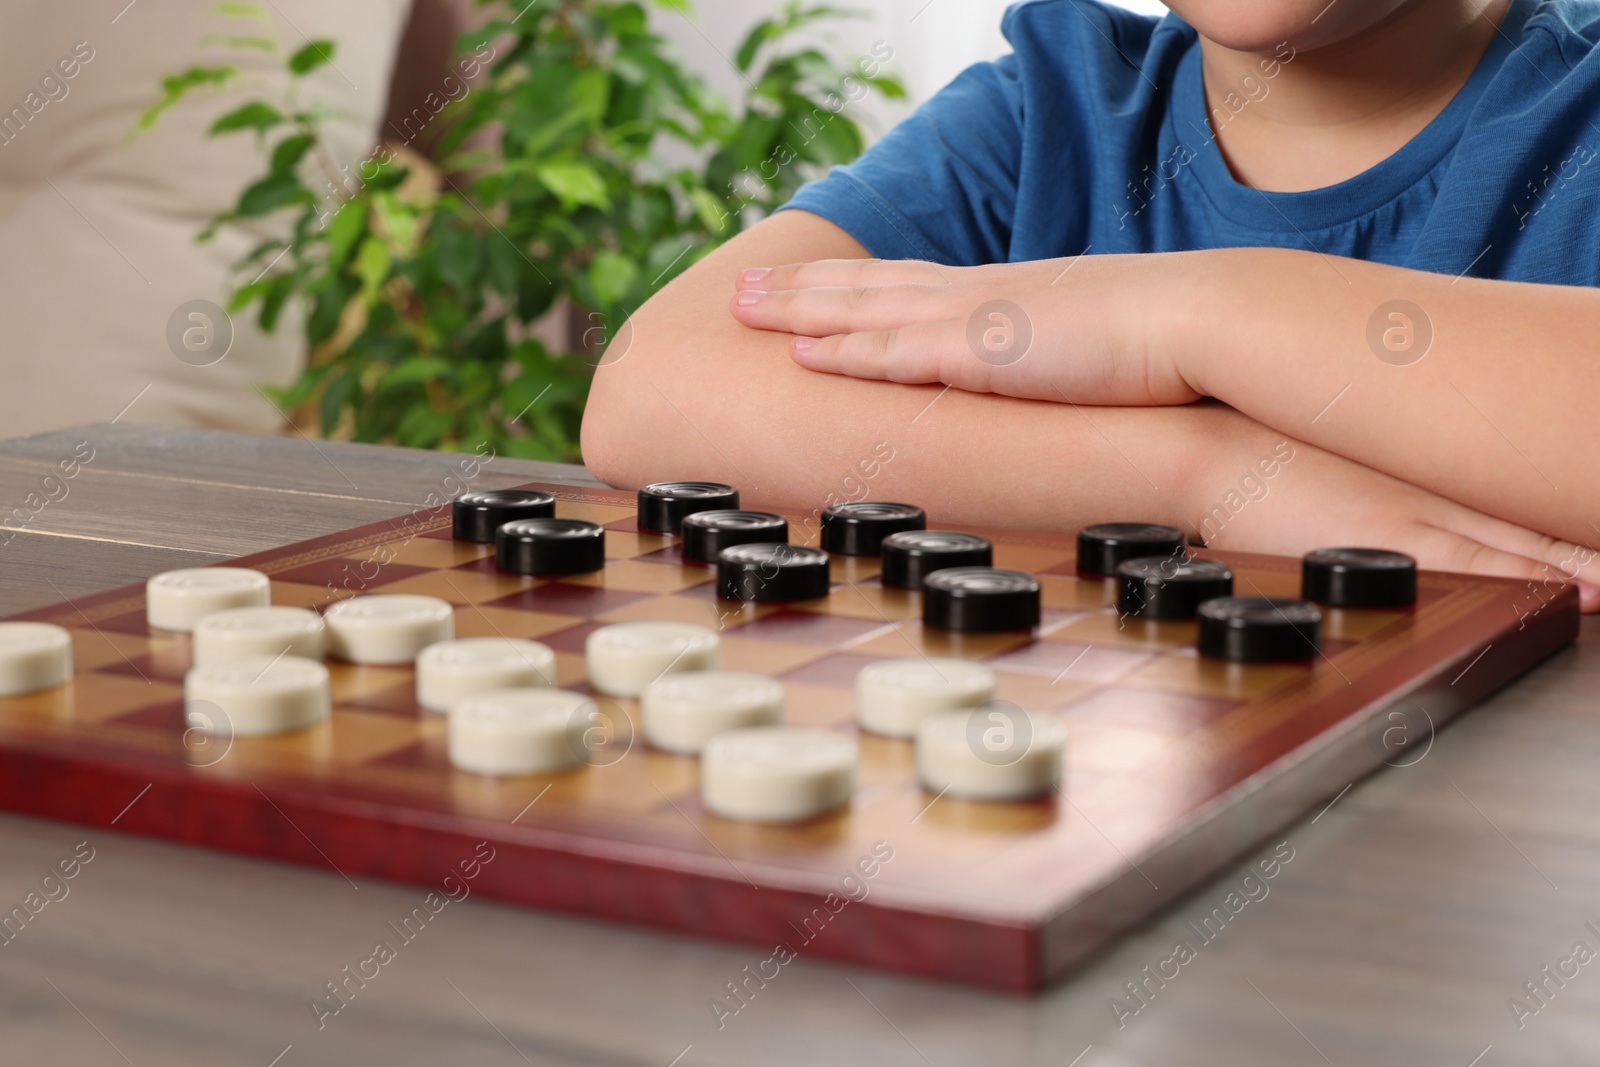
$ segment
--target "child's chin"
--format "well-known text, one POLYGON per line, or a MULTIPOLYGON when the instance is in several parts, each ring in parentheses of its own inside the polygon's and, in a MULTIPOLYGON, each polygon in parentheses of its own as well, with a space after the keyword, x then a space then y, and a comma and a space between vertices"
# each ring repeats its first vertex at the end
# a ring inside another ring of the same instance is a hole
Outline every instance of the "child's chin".
POLYGON ((1373 26, 1404 5, 1407 0, 1341 0, 1331 5, 1325 0, 1166 0, 1168 6, 1197 30, 1201 36, 1225 48, 1239 52, 1270 53, 1287 44, 1300 52, 1345 40, 1373 26))

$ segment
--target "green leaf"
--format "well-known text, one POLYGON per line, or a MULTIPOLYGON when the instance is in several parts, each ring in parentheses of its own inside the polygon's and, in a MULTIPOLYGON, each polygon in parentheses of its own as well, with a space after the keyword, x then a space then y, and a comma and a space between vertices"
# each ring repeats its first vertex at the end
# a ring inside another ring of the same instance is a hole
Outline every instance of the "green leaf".
POLYGON ((218 45, 240 49, 252 49, 270 53, 277 50, 277 42, 270 38, 260 36, 212 34, 201 39, 202 46, 214 46, 218 45))
POLYGON ((796 4, 791 4, 786 7, 782 20, 763 20, 752 28, 736 52, 735 62, 741 73, 748 73, 757 55, 763 46, 787 36, 796 29, 809 23, 829 18, 855 18, 864 16, 866 12, 837 8, 826 5, 803 8, 796 4))
POLYGON ((524 255, 502 231, 485 234, 481 238, 488 262, 486 282, 493 291, 508 296, 517 292, 519 275, 525 264, 524 255))
POLYGON ((457 226, 435 224, 430 235, 434 264, 443 283, 455 289, 458 294, 467 293, 476 283, 483 252, 480 243, 472 234, 457 226))
POLYGON ((909 98, 908 92, 903 84, 897 77, 890 75, 882 75, 862 80, 879 90, 885 98, 892 100, 905 100, 909 98))
POLYGON ((565 97, 575 111, 591 122, 597 122, 603 118, 607 108, 611 87, 611 78, 605 71, 591 68, 580 71, 568 86, 565 97))
POLYGON ((269 387, 265 390, 286 410, 291 410, 307 402, 317 390, 323 378, 336 367, 332 362, 321 362, 306 367, 299 379, 286 388, 280 389, 269 387))
POLYGON ((537 166, 534 171, 540 181, 567 205, 587 205, 607 210, 611 207, 604 181, 598 172, 587 164, 574 161, 564 162, 557 161, 537 166))
POLYGON ((326 435, 332 433, 337 427, 346 408, 350 406, 355 397, 360 385, 360 368, 348 368, 331 381, 323 393, 319 407, 322 432, 326 435))
POLYGON ((650 292, 655 291, 692 266, 717 246, 717 241, 699 242, 694 235, 678 235, 658 242, 651 247, 645 261, 644 273, 651 279, 650 292))
POLYGON ((859 19, 871 17, 871 12, 860 9, 842 8, 824 4, 804 8, 797 3, 790 3, 785 6, 785 15, 783 27, 785 33, 789 32, 809 23, 827 19, 859 19))
POLYGON ((454 154, 437 161, 438 167, 447 173, 459 173, 494 165, 500 161, 497 154, 486 149, 479 148, 454 154))
POLYGON ((203 86, 222 86, 237 74, 237 68, 231 65, 215 67, 192 67, 183 72, 163 78, 161 83, 162 95, 158 101, 141 114, 136 124, 136 129, 145 130, 151 128, 162 113, 182 100, 191 90, 203 86))
POLYGON ((266 258, 279 252, 287 247, 284 241, 277 239, 270 239, 259 243, 246 255, 234 263, 232 269, 236 271, 242 271, 266 258))
POLYGON ((722 199, 700 185, 690 188, 688 195, 696 213, 706 227, 714 234, 721 234, 730 226, 731 215, 722 199))
POLYGON ((267 13, 261 5, 248 2, 237 2, 237 0, 228 0, 228 2, 218 2, 211 9, 213 13, 228 16, 249 18, 264 22, 270 22, 267 13))
POLYGON ((367 215, 366 204, 359 199, 346 202, 336 213, 327 230, 329 270, 336 272, 345 264, 357 240, 366 232, 367 215))
POLYGON ((462 34, 457 38, 456 49, 458 55, 474 51, 483 45, 492 42, 505 35, 517 33, 525 27, 520 27, 507 20, 502 19, 492 21, 462 34))
POLYGON ((388 277, 392 263, 390 252, 384 243, 375 237, 369 236, 362 243, 356 257, 356 271, 361 280, 363 295, 370 299, 388 277))
POLYGON ((597 300, 602 306, 613 305, 629 292, 638 277, 639 271, 634 261, 616 251, 603 251, 592 260, 588 269, 588 279, 597 300))
MULTIPOLYGON (((548 374, 529 373, 525 371, 504 383, 500 390, 500 399, 507 412, 507 418, 514 418, 521 412, 520 422, 536 423, 542 413, 536 405, 546 398, 551 389, 551 383, 548 374)), ((541 362, 549 363, 548 357, 541 362)))
POLYGON ((379 191, 372 196, 372 204, 382 231, 386 234, 394 247, 403 255, 408 255, 414 249, 419 218, 417 207, 400 199, 391 191, 379 191))
POLYGON ((337 329, 345 307, 358 291, 360 283, 346 275, 337 275, 324 287, 316 291, 311 314, 307 317, 306 334, 307 340, 313 347, 331 337, 337 329))
POLYGON ((296 277, 290 272, 275 277, 271 286, 267 292, 258 315, 258 324, 262 331, 269 334, 275 331, 279 317, 287 301, 294 292, 296 277))
POLYGON ((431 380, 448 377, 454 368, 450 361, 437 357, 415 356, 401 361, 382 378, 378 388, 384 390, 408 384, 423 384, 431 380))
POLYGON ((426 405, 420 405, 408 410, 396 429, 397 443, 408 447, 435 448, 453 426, 454 418, 450 413, 437 411, 426 405))
POLYGON ((315 137, 305 134, 299 134, 284 139, 275 146, 270 165, 273 173, 292 173, 315 142, 315 137))
POLYGON ((524 142, 517 147, 517 154, 527 157, 539 156, 564 138, 570 142, 577 140, 587 123, 587 117, 579 108, 572 108, 552 117, 546 109, 536 104, 529 106, 516 106, 505 114, 507 128, 524 142))
POLYGON ((757 23, 749 32, 737 50, 735 57, 735 64, 741 73, 748 73, 756 55, 763 45, 777 36, 780 31, 776 23, 769 19, 757 23))
POLYGON ((392 161, 386 161, 379 164, 374 173, 369 175, 365 164, 360 167, 360 176, 365 189, 371 193, 394 188, 403 182, 410 172, 408 168, 392 161))
POLYGON ((273 284, 274 278, 268 278, 257 280, 242 286, 232 293, 226 309, 231 313, 241 311, 257 300, 263 298, 273 284))
POLYGON ((548 311, 562 290, 549 278, 538 273, 524 274, 517 290, 517 315, 525 323, 532 322, 548 311))
POLYGON ((797 145, 799 158, 826 165, 846 162, 855 158, 861 153, 863 145, 859 128, 843 115, 825 112, 824 122, 802 114, 800 123, 791 123, 791 127, 801 124, 809 136, 797 145))
MULTIPOLYGON (((573 70, 570 66, 552 64, 533 72, 507 95, 503 113, 490 116, 503 122, 522 144, 515 146, 514 152, 528 158, 539 156, 563 141, 571 148, 578 148, 584 136, 602 125, 610 99, 612 79, 605 71, 590 69, 573 70)), ((453 139, 447 135, 442 143, 453 144, 453 139)))
POLYGON ((378 333, 370 329, 354 339, 345 350, 342 357, 359 366, 379 366, 397 363, 413 355, 418 349, 409 339, 378 333))
POLYGON ((322 65, 331 62, 335 49, 335 44, 332 40, 321 39, 311 41, 291 55, 286 66, 294 75, 303 76, 322 65))
POLYGON ((260 101, 252 101, 218 118, 210 128, 209 133, 213 135, 243 129, 253 129, 261 133, 283 121, 283 116, 278 110, 260 101))
POLYGON ((256 217, 298 203, 306 203, 312 200, 311 192, 292 174, 271 174, 247 188, 241 196, 235 211, 240 217, 256 217))

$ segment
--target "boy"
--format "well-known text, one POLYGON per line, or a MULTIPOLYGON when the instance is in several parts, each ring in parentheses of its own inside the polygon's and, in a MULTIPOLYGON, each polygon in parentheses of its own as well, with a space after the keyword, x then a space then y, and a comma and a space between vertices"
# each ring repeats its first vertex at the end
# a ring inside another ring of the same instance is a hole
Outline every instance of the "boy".
POLYGON ((1002 23, 1016 53, 969 69, 855 163, 802 190, 792 203, 685 272, 633 316, 631 337, 597 373, 582 442, 591 469, 614 484, 715 476, 773 503, 814 504, 855 483, 874 454, 866 495, 918 502, 943 521, 1063 528, 1120 518, 1167 522, 1217 546, 1294 555, 1322 545, 1359 544, 1410 551, 1426 566, 1545 580, 1577 579, 1586 611, 1600 609, 1600 511, 1600 421, 1584 414, 1585 398, 1600 394, 1600 362, 1588 348, 1600 331, 1600 171, 1584 169, 1600 146, 1600 7, 1587 0, 1175 0, 1159 22, 1089 0, 1035 0, 1012 7, 1002 23))

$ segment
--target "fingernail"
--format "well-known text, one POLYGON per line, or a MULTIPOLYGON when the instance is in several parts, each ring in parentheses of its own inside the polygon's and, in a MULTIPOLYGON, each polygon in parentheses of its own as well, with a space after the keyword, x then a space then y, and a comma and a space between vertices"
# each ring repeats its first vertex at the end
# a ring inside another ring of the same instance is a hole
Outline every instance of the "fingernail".
POLYGON ((753 284, 759 282, 770 273, 770 268, 754 268, 743 271, 740 277, 740 282, 746 284, 753 284))
POLYGON ((798 337, 792 343, 793 350, 797 353, 804 353, 813 347, 816 343, 817 339, 808 337, 798 337))
POLYGON ((746 290, 738 293, 736 297, 736 304, 743 306, 750 306, 759 302, 766 294, 764 291, 756 290, 746 290))

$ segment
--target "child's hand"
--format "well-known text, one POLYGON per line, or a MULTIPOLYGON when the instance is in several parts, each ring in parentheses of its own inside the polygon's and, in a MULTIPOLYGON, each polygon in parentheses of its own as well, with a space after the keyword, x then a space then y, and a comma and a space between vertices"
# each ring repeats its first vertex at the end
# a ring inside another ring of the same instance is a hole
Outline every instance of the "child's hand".
POLYGON ((911 384, 941 382, 960 389, 1051 401, 1124 406, 1183 404, 1199 398, 1174 362, 1147 342, 1145 325, 1164 312, 1158 275, 1167 276, 1165 257, 1107 255, 961 268, 914 261, 828 260, 744 272, 739 278, 731 312, 746 327, 796 334, 790 348, 792 359, 808 369, 911 384))
POLYGON ((1315 447, 1295 441, 1291 457, 1271 480, 1255 479, 1262 493, 1232 514, 1219 503, 1237 486, 1235 470, 1251 471, 1251 457, 1265 455, 1275 435, 1262 430, 1246 434, 1238 441, 1221 440, 1209 455, 1196 455, 1184 493, 1191 509, 1202 516, 1208 547, 1294 556, 1319 548, 1342 545, 1379 547, 1409 553, 1426 569, 1513 578, 1527 583, 1514 591, 1507 606, 1518 615, 1538 611, 1563 584, 1577 584, 1583 612, 1600 612, 1600 554, 1487 515, 1315 447))

